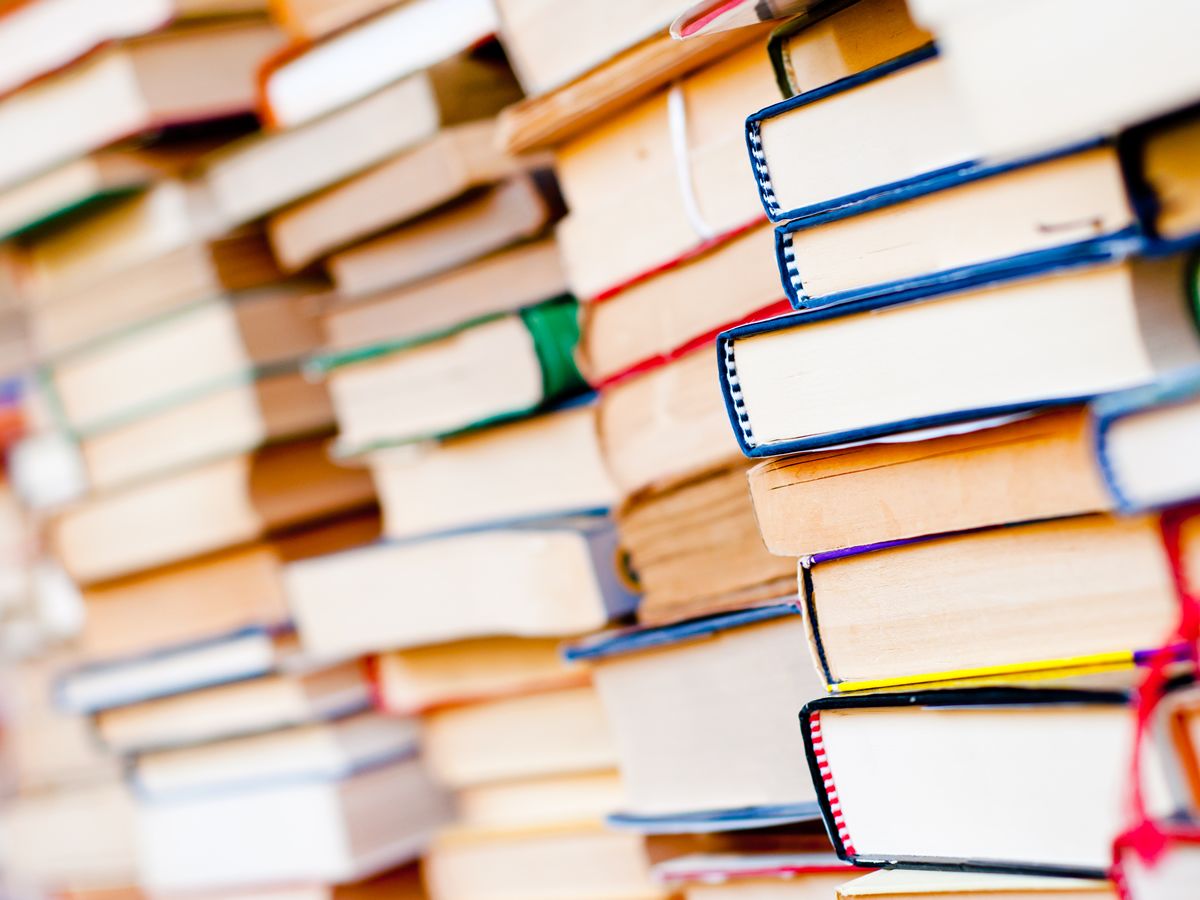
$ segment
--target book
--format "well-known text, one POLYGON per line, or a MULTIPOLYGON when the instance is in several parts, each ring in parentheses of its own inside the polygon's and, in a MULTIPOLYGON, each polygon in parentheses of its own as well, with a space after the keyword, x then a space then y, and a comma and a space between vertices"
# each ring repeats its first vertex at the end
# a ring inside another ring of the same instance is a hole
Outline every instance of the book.
POLYGON ((559 654, 560 638, 485 637, 384 652, 370 659, 378 707, 387 712, 400 715, 415 715, 433 709, 587 684, 587 675, 583 667, 567 663, 559 654))
POLYGON ((745 167, 745 149, 738 130, 748 108, 771 102, 779 93, 761 41, 684 78, 674 90, 662 89, 590 131, 564 143, 556 152, 558 176, 570 211, 556 232, 572 288, 583 299, 601 297, 689 257, 762 220, 761 210, 755 203, 751 175, 745 167))
MULTIPOLYGON (((1063 669, 1129 668, 1143 663, 1168 639, 1179 612, 1171 568, 1155 517, 1084 516, 819 554, 802 561, 801 577, 814 661, 832 692, 848 692, 979 678, 996 678, 1063 669)), ((1185 559, 1200 552, 1189 544, 1184 547, 1185 559)))
POLYGON ((213 792, 246 789, 257 785, 299 780, 334 780, 417 754, 417 728, 413 721, 366 712, 336 720, 297 726, 197 745, 142 753, 133 760, 130 779, 140 799, 156 802, 199 797, 213 792))
POLYGON ((942 285, 981 283, 1005 273, 1035 270, 1051 263, 1079 259, 1109 259, 1135 250, 1141 243, 1141 228, 1126 192, 1121 159, 1113 145, 1101 145, 1074 152, 962 170, 860 205, 846 204, 778 227, 776 259, 789 301, 799 310, 878 296, 918 295, 925 289, 942 285))
POLYGON ((386 85, 369 95, 296 127, 253 135, 217 151, 201 162, 197 178, 212 205, 216 220, 226 227, 248 223, 331 185, 381 163, 396 154, 433 136, 439 128, 480 117, 481 112, 470 95, 460 92, 462 77, 459 59, 452 59, 386 85))
POLYGON ((322 439, 311 439, 269 446, 251 454, 225 458, 184 471, 161 476, 112 493, 91 497, 64 510, 51 525, 51 543, 67 571, 81 584, 91 584, 259 539, 269 533, 368 506, 374 501, 368 473, 335 465, 328 459, 322 439))
POLYGON ((28 313, 32 340, 43 360, 52 360, 134 327, 138 323, 213 297, 264 288, 281 277, 264 236, 256 230, 239 230, 221 238, 189 242, 140 263, 118 270, 47 302, 31 304, 28 313))
POLYGON ((542 94, 566 84, 640 41, 666 29, 677 10, 677 6, 657 0, 652 3, 624 1, 617 7, 592 1, 573 3, 538 4, 528 0, 501 0, 497 4, 502 35, 515 69, 527 94, 542 94))
POLYGON ((370 682, 357 660, 300 674, 271 673, 254 678, 204 688, 98 712, 93 720, 97 737, 110 751, 126 755, 193 745, 344 717, 370 708, 370 682))
POLYGON ((268 226, 274 252, 285 268, 296 270, 340 248, 445 204, 475 188, 486 186, 523 170, 528 164, 498 151, 494 145, 494 120, 480 120, 446 128, 420 144, 367 171, 273 215, 268 226))
POLYGON ((410 758, 371 768, 338 780, 301 779, 274 785, 264 784, 239 791, 218 791, 200 797, 140 804, 138 812, 140 851, 139 881, 156 892, 229 889, 308 881, 332 883, 360 880, 415 858, 433 831, 451 817, 448 799, 430 782, 418 759, 410 758))
POLYGON ((416 0, 380 11, 314 43, 293 45, 266 63, 261 73, 262 110, 270 123, 279 128, 294 127, 319 118, 371 94, 404 77, 424 69, 489 38, 497 28, 495 7, 483 0, 416 0))
POLYGON ((554 827, 565 822, 592 821, 602 818, 622 805, 624 790, 619 774, 614 768, 597 771, 546 776, 483 784, 458 790, 455 795, 460 825, 472 829, 517 829, 538 826, 554 827))
POLYGON ((6 238, 25 237, 91 209, 97 205, 144 189, 159 177, 178 174, 176 170, 186 164, 179 160, 168 163, 169 153, 162 159, 152 150, 141 152, 135 147, 117 147, 73 159, 16 185, 0 193, 0 234, 6 238))
POLYGON ((313 41, 340 30, 344 27, 383 10, 392 4, 392 0, 268 0, 272 16, 295 42, 313 41))
POLYGON ((9 877, 28 883, 52 885, 60 889, 81 889, 132 884, 136 879, 138 863, 134 803, 125 785, 115 778, 91 784, 24 794, 10 800, 0 814, 0 832, 13 859, 5 865, 9 877), (68 845, 76 849, 64 859, 61 848, 68 845))
POLYGON ((1027 410, 1051 404, 1073 402, 1152 381, 1157 373, 1190 364, 1198 347, 1182 289, 1193 275, 1178 256, 1051 270, 1043 275, 931 295, 918 302, 888 305, 886 300, 871 301, 842 316, 835 307, 738 327, 719 337, 720 377, 736 438, 747 456, 771 456, 1027 410), (891 388, 884 396, 862 387, 887 381, 891 388), (940 338, 948 328, 956 335, 952 346, 940 338), (952 383, 941 377, 950 367, 957 373, 952 383), (1021 365, 1014 370, 1013 354, 1019 346, 1021 365))
POLYGON ((644 596, 637 611, 640 623, 659 625, 764 604, 771 604, 796 592, 793 561, 771 556, 763 545, 746 490, 746 467, 742 462, 704 474, 670 488, 633 497, 617 512, 617 527, 644 596))
POLYGON ((861 870, 849 866, 831 853, 746 853, 695 853, 675 857, 655 864, 651 872, 656 880, 677 890, 682 900, 724 900, 728 898, 771 896, 801 900, 824 900, 849 879, 860 876, 861 870))
POLYGON ((432 335, 411 343, 386 343, 329 358, 327 381, 339 424, 338 452, 349 455, 389 445, 448 435, 529 414, 553 402, 579 393, 585 385, 571 358, 579 336, 575 301, 568 297, 457 328, 444 335, 432 335))
POLYGON ((445 900, 506 896, 539 897, 573 900, 600 897, 636 898, 640 900, 664 900, 668 891, 650 881, 648 860, 640 835, 611 831, 598 820, 522 828, 450 828, 437 836, 424 857, 424 876, 432 895, 445 900))
POLYGON ((979 155, 956 99, 946 67, 931 45, 842 79, 810 90, 760 110, 746 119, 746 139, 762 205, 771 221, 786 221, 852 202, 863 202, 971 167, 979 155), (864 121, 892 137, 886 142, 856 142, 854 129, 864 121), (815 170, 824 173, 820 179, 810 177, 815 170))
POLYGON ((1200 207, 1198 203, 1196 179, 1189 149, 1197 139, 1200 122, 1193 107, 1178 113, 1172 114, 1124 133, 1120 139, 1129 158, 1128 169, 1131 193, 1139 204, 1144 228, 1155 238, 1168 244, 1179 242, 1193 243, 1195 235, 1200 231, 1200 207))
POLYGON ((321 331, 308 299, 312 287, 303 283, 202 301, 55 360, 48 373, 56 403, 66 423, 76 432, 85 435, 104 431, 242 382, 252 382, 255 376, 298 365, 298 361, 321 345, 321 331), (145 377, 148 371, 157 375, 152 381, 145 377))
POLYGON ((339 296, 327 305, 322 316, 327 351, 347 350, 387 340, 412 339, 497 313, 510 312, 569 293, 553 237, 543 237, 510 246, 429 278, 361 298, 339 296))
POLYGON ((617 542, 610 520, 600 515, 528 522, 400 542, 390 542, 290 564, 285 573, 289 601, 305 648, 319 657, 330 658, 472 638, 495 636, 536 637, 567 636, 599 628, 632 612, 637 598, 618 570, 617 542), (407 584, 404 596, 398 599, 390 585, 407 584))
POLYGON ((20 133, 23 140, 7 143, 0 155, 0 186, 7 186, 128 137, 171 125, 247 113, 254 108, 255 69, 262 57, 280 44, 281 34, 266 21, 251 19, 194 24, 124 41, 0 101, 0 125, 6 133, 20 133))
POLYGON ((636 283, 601 300, 581 304, 580 368, 592 384, 609 384, 660 361, 666 361, 712 339, 713 333, 750 317, 757 318, 762 310, 780 311, 782 292, 775 274, 760 265, 764 253, 770 253, 774 236, 764 223, 653 277, 636 283))
POLYGON ((1130 897, 1172 900, 1177 897, 1185 897, 1200 865, 1200 855, 1197 851, 1200 843, 1200 834, 1190 822, 1175 824, 1166 831, 1166 845, 1158 859, 1151 863, 1141 859, 1139 854, 1132 848, 1118 848, 1117 878, 1124 886, 1125 895, 1130 897))
POLYGON ((672 626, 603 634, 571 646, 568 658, 588 661, 614 732, 629 803, 621 822, 644 831, 702 831, 755 827, 759 820, 779 821, 812 820, 817 814, 813 785, 800 767, 776 765, 779 759, 796 759, 801 749, 793 718, 796 708, 822 691, 811 665, 796 652, 805 627, 792 607, 779 605, 701 619, 672 626))
MULTIPOLYGON (((840 857, 861 866, 883 861, 906 866, 1103 878, 1111 866, 1113 841, 1123 828, 1132 733, 1128 694, 1120 690, 1038 689, 1012 687, 824 698, 808 703, 800 717, 813 782, 819 793, 828 831, 840 857), (1029 815, 1031 808, 1052 811, 1053 815, 1029 815), (891 815, 897 809, 908 810, 901 819, 891 815), (972 812, 987 809, 984 821, 972 812)), ((1152 755, 1143 774, 1151 810, 1170 810, 1174 803, 1157 757, 1152 755)))
POLYGON ((369 454, 367 459, 376 486, 387 536, 397 539, 491 523, 609 509, 617 504, 618 494, 599 450, 594 403, 572 403, 564 408, 425 445, 383 450, 369 454))
POLYGON ((81 438, 80 449, 91 489, 100 492, 118 489, 145 479, 229 455, 251 452, 270 443, 330 432, 334 421, 333 409, 323 385, 306 378, 302 372, 290 367, 282 371, 267 370, 255 377, 254 373, 241 373, 229 384, 187 395, 187 399, 174 399, 163 409, 81 438))
POLYGON ((557 89, 528 97, 506 109, 499 118, 501 144, 510 152, 520 153, 551 148, 596 127, 632 104, 742 47, 763 38, 764 26, 717 33, 700 40, 676 41, 667 32, 659 32, 626 49, 557 89))
POLYGON ((775 70, 778 83, 786 98, 866 70, 924 46, 932 41, 932 36, 913 21, 905 3, 894 0, 835 0, 816 4, 780 25, 772 33, 768 48, 775 70))
POLYGON ((767 548, 775 554, 797 558, 830 551, 1007 524, 1097 512, 1112 508, 1115 502, 1105 487, 1093 446, 1095 425, 1087 407, 1073 406, 1045 411, 1013 421, 994 421, 966 431, 914 441, 870 443, 859 447, 793 455, 764 460, 749 470, 748 479, 757 521, 767 548))
POLYGON ((602 449, 610 470, 624 497, 651 487, 665 488, 698 472, 729 464, 738 454, 737 444, 729 436, 729 427, 718 387, 712 382, 712 346, 704 345, 676 359, 616 383, 602 392, 598 408, 598 425, 602 449))
POLYGON ((873 872, 843 884, 837 889, 837 900, 854 900, 858 898, 872 898, 876 900, 897 900, 901 898, 950 896, 958 900, 992 900, 1053 897, 1060 897, 1072 900, 1115 900, 1118 896, 1115 886, 1109 881, 1057 877, 973 872, 969 873, 893 869, 873 872))
POLYGON ((38 78, 68 65, 98 48, 109 43, 158 31, 177 21, 193 21, 217 15, 264 13, 264 0, 141 0, 135 3, 98 5, 81 0, 38 0, 10 5, 0 16, 0 56, 5 60, 0 69, 0 94, 7 94, 38 78))
POLYGON ((217 637, 170 647, 158 648, 144 654, 87 663, 61 675, 55 686, 56 702, 66 710, 81 714, 88 714, 263 676, 278 671, 300 671, 309 665, 292 635, 272 633, 261 628, 249 628, 217 637))
POLYGON ((1200 485, 1186 462, 1192 455, 1200 421, 1200 369, 1186 369, 1146 386, 1100 398, 1094 404, 1096 419, 1096 451, 1099 467, 1117 507, 1125 511, 1172 505, 1200 496, 1200 485))
POLYGON ((585 685, 484 700, 434 710, 423 717, 423 752, 433 776, 442 784, 455 789, 533 777, 590 772, 613 767, 617 761, 617 749, 604 710, 594 689, 585 685))
POLYGON ((433 213, 330 256, 324 265, 342 297, 358 297, 408 285, 436 276, 538 236, 561 215, 561 200, 550 178, 518 175, 433 213))
POLYGON ((291 560, 317 556, 376 540, 379 532, 378 517, 368 514, 343 517, 247 546, 234 548, 82 589, 87 615, 75 642, 81 660, 96 661, 134 657, 162 649, 200 642, 256 627, 270 631, 282 631, 290 618, 282 582, 282 566, 291 560))
POLYGON ((1023 9, 988 4, 966 16, 945 0, 920 0, 912 5, 913 17, 936 34, 981 153, 993 158, 1045 149, 1074 141, 1112 133, 1124 127, 1193 102, 1200 87, 1200 69, 1176 27, 1191 14, 1186 3, 1172 2, 1127 22, 1116 8, 1098 10, 1076 0, 1058 0, 1037 7, 1038 29, 1031 30, 1023 9), (1012 72, 1011 58, 1000 48, 1018 46, 1023 49, 1020 73, 1012 72), (1117 53, 1124 63, 1116 69, 1109 65, 1117 53), (1039 89, 1053 72, 1051 89, 1039 89), (1071 36, 1066 41, 1052 36, 1071 36))

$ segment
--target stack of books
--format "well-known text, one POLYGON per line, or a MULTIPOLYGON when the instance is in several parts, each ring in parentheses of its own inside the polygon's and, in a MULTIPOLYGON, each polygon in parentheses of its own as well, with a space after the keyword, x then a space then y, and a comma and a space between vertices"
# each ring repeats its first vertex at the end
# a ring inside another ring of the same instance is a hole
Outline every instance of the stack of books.
POLYGON ((1184 0, 1130 5, 1092 0, 706 0, 685 10, 680 0, 28 0, 0 5, 0 132, 0 232, 0 442, 21 428, 0 492, 0 653, 5 657, 0 867, 14 896, 491 900, 1174 899, 1194 896, 1200 856, 1200 697, 1194 684, 1200 629, 1200 177, 1200 67, 1188 36, 1200 17, 1184 0))

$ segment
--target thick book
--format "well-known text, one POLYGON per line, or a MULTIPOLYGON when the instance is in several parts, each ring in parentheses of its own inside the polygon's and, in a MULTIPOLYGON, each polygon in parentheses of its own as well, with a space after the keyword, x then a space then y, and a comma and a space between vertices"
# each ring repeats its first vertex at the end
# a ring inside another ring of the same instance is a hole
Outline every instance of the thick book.
POLYGON ((588 395, 538 415, 475 431, 435 443, 377 451, 367 455, 382 509, 385 533, 394 539, 485 524, 609 509, 619 504, 620 496, 603 459, 597 432, 594 394, 588 395))
POLYGON ((859 203, 842 203, 778 227, 776 234, 776 259, 788 298, 795 309, 814 308, 878 296, 916 296, 929 288, 980 283, 1007 274, 1035 271, 1063 261, 1118 259, 1142 246, 1142 229, 1126 191, 1122 158, 1113 144, 1103 144, 1014 161, 959 170, 859 203))
POLYGON ((473 827, 459 826, 441 831, 423 856, 423 874, 432 895, 447 900, 466 900, 480 896, 540 897, 622 897, 657 900, 665 895, 661 887, 650 880, 648 854, 640 835, 612 831, 598 817, 585 820, 574 819, 530 827, 493 826, 473 827))
POLYGON ((88 614, 75 641, 80 659, 93 662, 141 656, 156 650, 200 642, 257 627, 272 631, 282 631, 290 618, 282 580, 283 566, 289 561, 317 556, 377 540, 379 533, 379 518, 372 514, 342 517, 269 540, 216 553, 83 589, 83 597, 88 614))
POLYGON ((1120 5, 1099 5, 1082 0, 1051 0, 1036 4, 1036 26, 1029 14, 1034 7, 1005 3, 964 4, 949 0, 915 0, 910 6, 915 19, 936 34, 964 113, 979 143, 978 151, 991 159, 1039 151, 1116 132, 1128 126, 1195 101, 1200 88, 1200 66, 1183 26, 1192 20, 1195 8, 1186 0, 1167 0, 1130 17, 1120 5), (1014 64, 1014 48, 1019 48, 1019 64, 1014 64))
MULTIPOLYGON (((1129 669, 1146 664, 1169 635, 1181 611, 1157 516, 1117 517, 1097 515, 1030 523, 816 554, 801 561, 800 577, 812 658, 831 692, 837 693, 1018 677, 1063 670, 1084 672, 1129 669)), ((1200 564, 1200 544, 1193 540, 1182 546, 1183 564, 1200 564)))
POLYGON ((449 276, 455 269, 539 237, 562 215, 562 201, 550 172, 540 171, 515 175, 499 183, 459 198, 456 202, 327 257, 324 265, 342 298, 358 298, 411 285, 419 288, 436 276, 449 276))
POLYGON ((574 292, 585 300, 603 297, 673 267, 762 221, 751 172, 746 167, 740 128, 747 110, 769 103, 778 95, 771 69, 760 40, 688 76, 670 89, 665 86, 607 121, 556 148, 556 166, 570 212, 559 226, 557 235, 574 292))
POLYGON ((196 745, 311 723, 334 720, 369 709, 372 702, 371 684, 359 660, 300 673, 271 673, 98 711, 92 718, 96 738, 109 753, 128 755, 196 745))
POLYGON ((266 11, 265 0, 141 0, 131 3, 95 3, 85 0, 22 0, 7 4, 0 14, 0 95, 7 94, 40 77, 69 65, 106 44, 151 33, 177 23, 197 22, 209 17, 237 14, 259 14, 266 11))
POLYGON ((515 311, 570 292, 553 236, 546 236, 513 245, 410 284, 403 284, 361 297, 339 294, 330 301, 321 317, 328 351, 344 351, 388 340, 411 339, 493 314, 515 311))
POLYGON ((619 381, 601 392, 598 410, 598 425, 602 449, 615 481, 625 497, 648 488, 665 488, 701 472, 727 465, 737 458, 739 448, 730 431, 719 385, 712 378, 712 345, 706 342, 690 352, 619 381))
POLYGON ((271 445, 249 454, 219 459, 187 470, 168 473, 112 492, 91 496, 62 511, 50 526, 50 541, 65 569, 81 584, 97 583, 255 540, 272 533, 371 506, 375 499, 369 473, 330 462, 324 440, 318 438, 271 445))
POLYGON ((66 428, 81 436, 101 433, 236 385, 251 382, 258 376, 298 369, 300 360, 321 346, 320 323, 311 308, 312 285, 302 283, 206 300, 149 321, 54 360, 46 373, 54 402, 66 428))
POLYGON ((767 47, 783 97, 791 97, 836 80, 856 74, 929 44, 933 37, 913 22, 903 0, 828 0, 815 5, 779 25, 772 33, 767 47))
POLYGON ((89 663, 63 674, 55 685, 56 702, 64 710, 78 714, 88 714, 265 675, 289 669, 302 669, 306 664, 294 636, 285 632, 277 634, 263 628, 252 627, 225 635, 191 643, 154 649, 134 656, 89 663))
POLYGON ((1013 421, 993 421, 967 431, 914 441, 872 443, 856 447, 792 455, 761 461, 748 472, 749 487, 761 536, 771 553, 798 558, 834 550, 1000 525, 1103 511, 1115 505, 1096 463, 1094 417, 1085 405, 1045 411, 1013 421))
POLYGON ((332 110, 329 114, 292 128, 258 133, 220 149, 203 162, 197 178, 208 193, 217 221, 226 227, 249 223, 287 205, 381 163, 400 152, 432 137, 442 127, 479 118, 482 112, 469 91, 461 91, 463 73, 457 59, 451 59, 391 83, 362 98, 332 110))
POLYGON ((284 573, 290 602, 305 648, 324 659, 471 638, 502 635, 535 637, 568 636, 599 628, 632 614, 638 598, 621 565, 614 528, 605 515, 539 520, 380 544, 290 564, 284 573), (405 586, 402 596, 395 593, 398 583, 405 586))
POLYGON ((1161 373, 1197 362, 1200 342, 1186 296, 1195 277, 1194 265, 1178 255, 1105 264, 1061 267, 1033 276, 928 295, 917 301, 892 304, 884 297, 847 307, 826 308, 742 326, 722 334, 718 341, 718 368, 730 422, 744 454, 766 456, 827 447, 1086 400, 1103 393, 1148 384, 1161 373))
POLYGON ((575 300, 566 298, 537 305, 513 314, 490 317, 408 341, 388 342, 325 358, 317 363, 325 370, 339 425, 338 452, 351 455, 385 446, 447 436, 529 414, 582 391, 586 387, 572 359, 579 335, 575 300))
MULTIPOLYGON (((799 714, 807 759, 828 832, 839 856, 857 865, 1027 873, 1103 879, 1111 866, 1113 842, 1124 826, 1134 730, 1131 694, 1123 690, 1048 688, 986 688, 825 698, 809 702, 799 714)), ((1146 761, 1145 791, 1153 811, 1172 812, 1182 799, 1173 796, 1168 780, 1167 748, 1159 745, 1146 761)))
POLYGON ((380 12, 313 43, 292 44, 266 63, 261 71, 261 108, 270 125, 282 129, 296 127, 330 113, 488 39, 496 30, 498 24, 494 5, 486 0, 416 0, 380 12))
POLYGON ((197 798, 220 791, 239 790, 289 781, 345 778, 367 769, 417 755, 417 726, 412 720, 367 711, 339 719, 295 726, 195 745, 147 752, 134 757, 128 775, 133 789, 143 801, 155 802, 197 798))
POLYGON ((562 639, 554 637, 483 637, 384 652, 371 658, 370 667, 378 707, 392 714, 410 716, 440 708, 587 684, 588 678, 585 667, 564 661, 559 651, 562 639))
POLYGON ((887 869, 860 876, 837 887, 836 900, 904 900, 908 898, 933 898, 944 897, 950 900, 1063 900, 1120 900, 1115 883, 1107 880, 1004 873, 948 872, 927 870, 887 869))
POLYGON ((683 897, 698 900, 735 900, 769 895, 792 896, 802 900, 832 897, 837 887, 861 874, 861 870, 851 866, 830 852, 718 852, 689 853, 656 863, 652 871, 655 879, 681 893, 683 897))
POLYGON ((797 650, 805 632, 801 617, 791 605, 775 605, 654 628, 640 628, 592 636, 568 648, 568 658, 588 662, 615 734, 629 805, 611 820, 616 824, 648 832, 713 831, 760 827, 816 817, 813 787, 800 766, 780 764, 802 752, 792 716, 800 705, 823 691, 812 665, 797 650))
POLYGON ((1096 453, 1100 470, 1117 507, 1126 511, 1174 505, 1200 497, 1200 482, 1194 462, 1200 449, 1200 368, 1190 368, 1174 373, 1147 386, 1099 398, 1093 405, 1096 422, 1096 453))
POLYGON ((697 617, 778 602, 796 591, 796 574, 794 561, 770 555, 764 546, 746 489, 746 461, 740 458, 730 466, 703 473, 665 489, 640 493, 630 498, 616 513, 617 526, 644 595, 637 612, 640 623, 651 625, 665 625, 697 617))
POLYGON ((976 165, 979 154, 954 95, 948 72, 933 46, 926 46, 874 67, 774 104, 746 118, 746 142, 762 205, 769 219, 776 222, 799 218, 840 205, 864 202, 896 192, 909 191, 927 182, 976 165), (865 121, 889 140, 862 141, 860 131, 865 121))
POLYGON ((139 805, 140 885, 163 893, 273 886, 294 883, 341 883, 365 878, 417 858, 434 831, 451 819, 450 799, 432 782, 418 759, 410 757, 368 768, 341 779, 301 779, 275 784, 263 783, 240 790, 218 791, 193 798, 145 802, 139 805))
MULTIPOLYGON (((483 119, 443 129, 426 141, 363 173, 285 209, 269 219, 268 230, 275 255, 286 269, 295 271, 332 252, 446 204, 469 191, 486 186, 547 160, 532 157, 524 161, 496 149, 494 119, 483 119)), ((462 89, 486 93, 486 85, 466 85, 462 89)), ((497 110, 506 98, 498 97, 497 110)))
POLYGON ((537 95, 562 87, 646 39, 664 32, 679 9, 669 0, 621 0, 603 3, 592 0, 559 0, 547 4, 525 0, 501 0, 497 4, 505 47, 527 93, 537 95))
POLYGON ((5 187, 120 140, 169 126, 249 113, 255 102, 255 70, 260 60, 281 43, 281 33, 264 20, 254 18, 192 25, 138 37, 107 48, 16 93, 0 99, 0 128, 6 134, 20 134, 22 139, 8 141, 0 151, 0 185, 5 187))
POLYGON ((578 355, 581 369, 592 385, 607 386, 712 341, 714 334, 736 323, 766 316, 765 310, 782 311, 782 292, 773 271, 761 263, 772 252, 773 236, 768 224, 762 223, 648 279, 638 281, 620 291, 581 305, 581 341, 578 355))
POLYGON ((612 769, 618 764, 615 738, 596 690, 587 684, 503 696, 431 710, 422 715, 422 753, 430 770, 438 782, 456 791, 500 782, 587 773, 612 769))

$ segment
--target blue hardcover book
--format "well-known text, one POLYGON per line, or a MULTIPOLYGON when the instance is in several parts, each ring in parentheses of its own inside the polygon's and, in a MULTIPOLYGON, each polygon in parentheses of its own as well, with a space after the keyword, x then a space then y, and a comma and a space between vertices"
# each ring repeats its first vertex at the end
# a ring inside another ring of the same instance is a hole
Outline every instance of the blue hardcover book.
POLYGON ((672 625, 629 629, 588 638, 565 650, 568 659, 588 662, 615 734, 629 807, 609 817, 612 825, 649 833, 681 833, 758 828, 816 819, 819 812, 812 786, 794 762, 804 750, 794 723, 798 708, 824 690, 804 649, 805 633, 802 619, 792 601, 708 617, 672 625))
POLYGON ((56 701, 60 708, 73 713, 87 714, 267 675, 298 659, 298 650, 292 635, 261 627, 251 627, 216 637, 162 648, 150 652, 81 665, 62 674, 55 684, 56 701))
POLYGON ((747 145, 761 200, 768 217, 775 222, 804 217, 844 205, 861 203, 894 194, 905 195, 924 183, 976 166, 979 155, 943 64, 932 44, 866 70, 775 104, 749 116, 746 123, 747 145))
POLYGON ((1189 367, 1165 375, 1151 384, 1099 398, 1093 405, 1096 455, 1105 482, 1119 509, 1128 512, 1159 508, 1196 500, 1200 493, 1200 367, 1189 367))
POLYGON ((1200 104, 1170 114, 1123 133, 1119 140, 1125 161, 1130 193, 1147 237, 1147 252, 1168 253, 1200 244, 1200 192, 1195 168, 1196 150, 1200 145, 1200 104))
POLYGON ((458 530, 404 540, 391 540, 289 564, 284 571, 285 587, 305 648, 323 658, 344 658, 378 651, 489 636, 547 637, 566 636, 595 630, 633 614, 640 596, 628 572, 611 517, 601 512, 563 517, 546 517, 458 530))
POLYGON ((1144 384, 1187 361, 1200 363, 1200 338, 1188 308, 1190 287, 1195 281, 1195 262, 1176 255, 1151 259, 1135 258, 1097 265, 1062 262, 1034 276, 988 282, 966 288, 940 287, 902 304, 889 297, 784 316, 731 329, 719 336, 717 348, 719 375, 730 421, 744 454, 763 457, 917 433, 1054 405, 1085 401, 1099 395, 1144 384))
POLYGON ((856 203, 840 204, 776 228, 776 256, 786 296, 794 309, 809 309, 883 296, 899 301, 934 288, 969 285, 1040 270, 1062 263, 1116 259, 1139 248, 1141 228, 1125 187, 1122 158, 1114 144, 1092 144, 995 165, 982 164, 942 174, 856 203))
POLYGON ((414 719, 364 712, 337 719, 304 724, 265 733, 238 736, 201 745, 144 752, 132 760, 128 772, 128 781, 143 802, 170 802, 316 782, 336 781, 388 764, 416 757, 418 750, 418 734, 414 719))

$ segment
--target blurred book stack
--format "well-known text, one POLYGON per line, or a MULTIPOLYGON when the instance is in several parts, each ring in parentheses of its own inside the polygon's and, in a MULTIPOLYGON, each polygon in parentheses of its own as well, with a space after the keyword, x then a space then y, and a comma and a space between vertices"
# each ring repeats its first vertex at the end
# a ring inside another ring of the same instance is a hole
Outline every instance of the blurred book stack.
POLYGON ((1200 633, 1200 169, 1200 67, 1189 35, 1200 17, 1184 0, 907 0, 359 0, 23 0, 0 5, 0 134, 0 216, 0 443, 12 443, 0 492, 0 606, 4 755, 0 850, 5 890, 15 897, 516 900, 696 900, 858 898, 1191 900, 1200 866, 1200 693, 1193 684, 1200 633))

